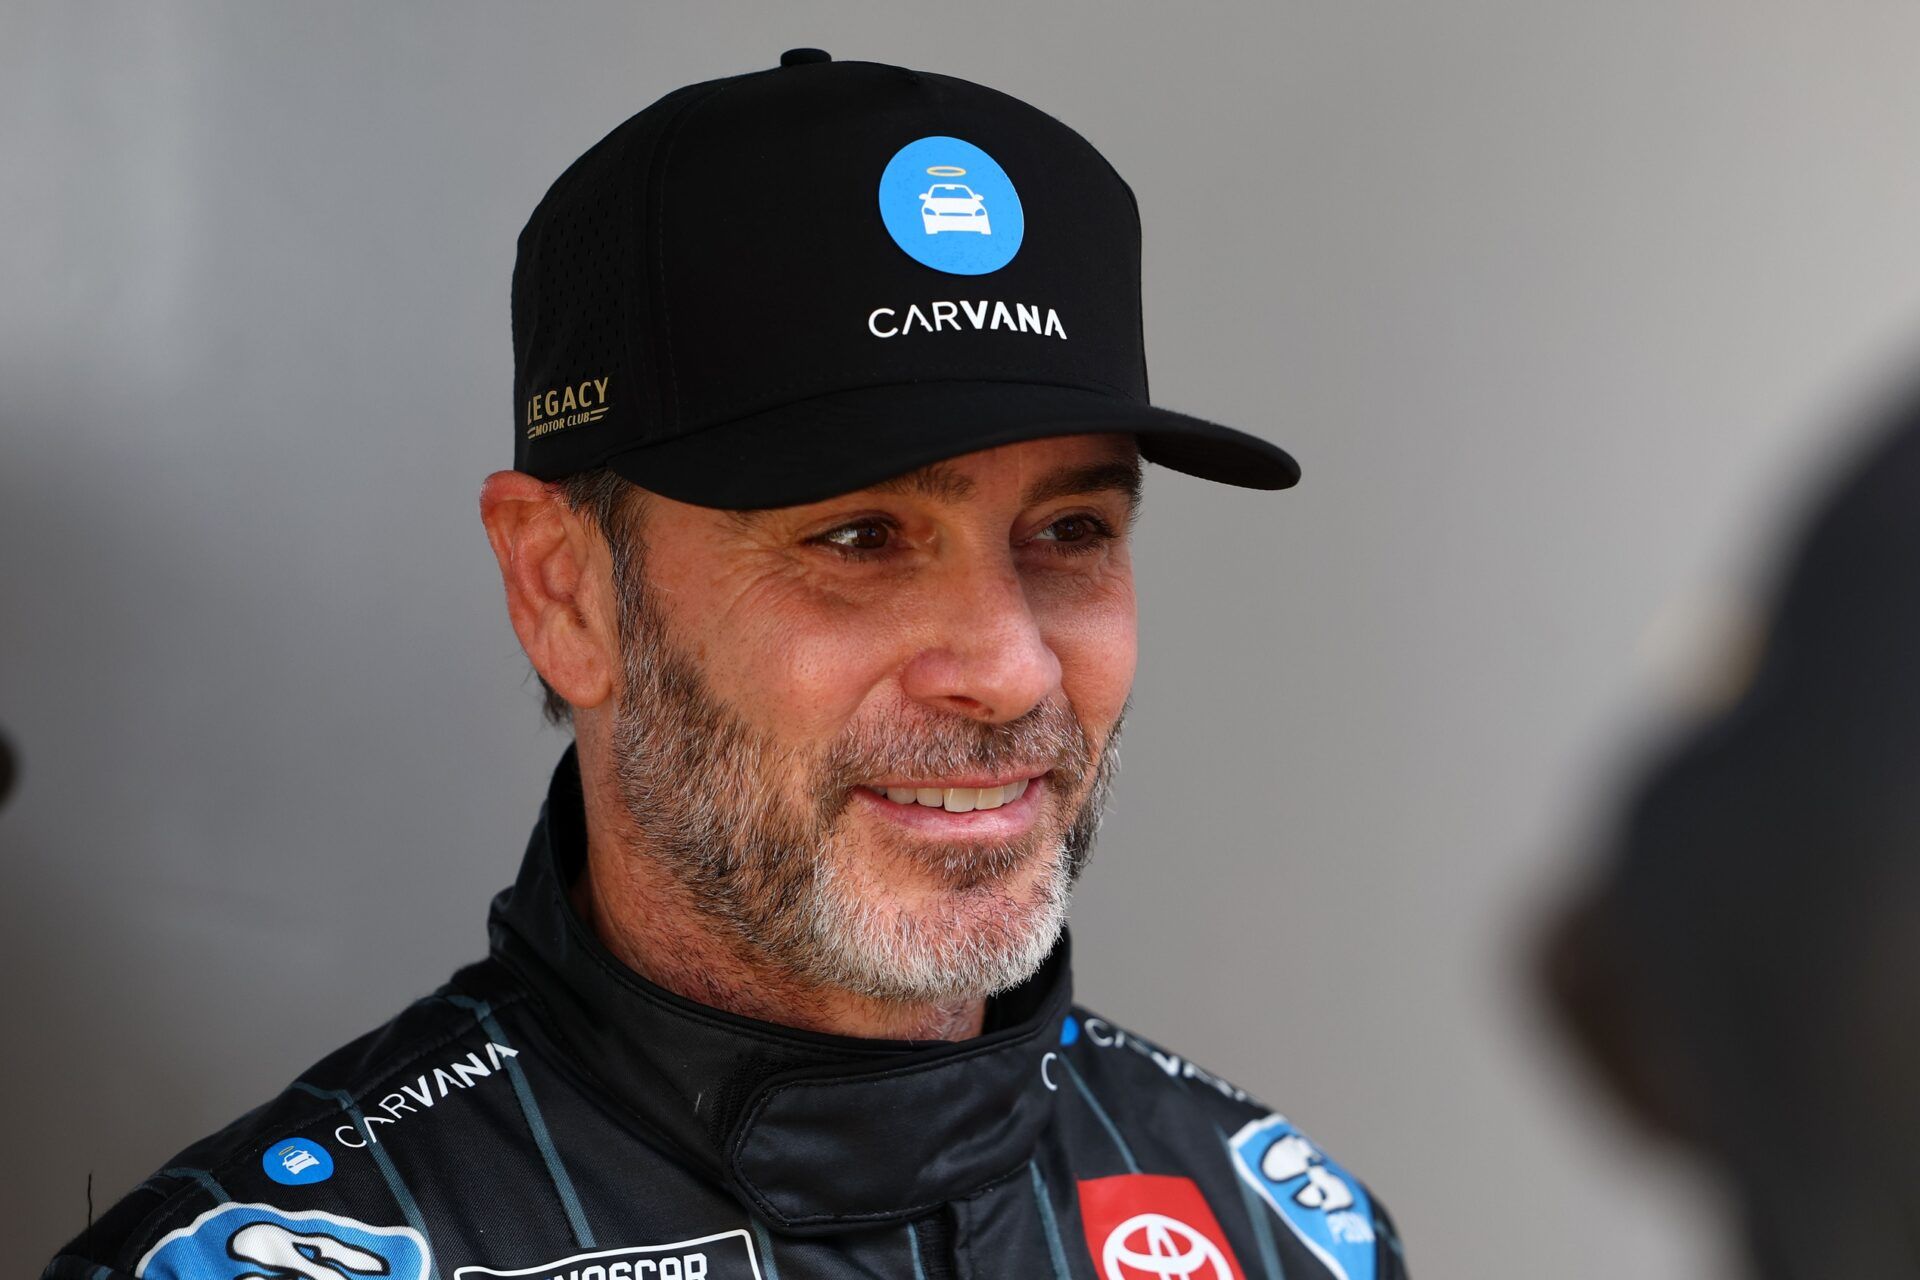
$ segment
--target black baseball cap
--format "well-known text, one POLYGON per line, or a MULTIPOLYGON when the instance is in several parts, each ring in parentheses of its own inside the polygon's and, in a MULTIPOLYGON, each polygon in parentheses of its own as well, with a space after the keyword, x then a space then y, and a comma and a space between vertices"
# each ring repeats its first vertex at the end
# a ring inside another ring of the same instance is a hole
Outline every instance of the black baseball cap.
POLYGON ((515 468, 547 480, 602 466, 667 497, 710 507, 755 508, 820 501, 962 453, 1030 439, 1087 432, 1134 433, 1146 459, 1203 478, 1251 488, 1288 488, 1300 474, 1287 452, 1248 433, 1149 404, 1140 297, 1140 223, 1133 191, 1085 139, 1052 117, 1006 94, 960 79, 794 48, 774 68, 681 87, 625 121, 571 165, 543 197, 520 237, 511 293, 517 382, 515 468))

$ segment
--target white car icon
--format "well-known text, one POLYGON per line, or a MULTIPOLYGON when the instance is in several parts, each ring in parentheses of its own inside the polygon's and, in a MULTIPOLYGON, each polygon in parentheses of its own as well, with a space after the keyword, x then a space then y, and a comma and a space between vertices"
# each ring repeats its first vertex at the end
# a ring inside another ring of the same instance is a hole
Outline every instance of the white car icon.
POLYGON ((962 184, 936 184, 920 195, 924 228, 929 235, 945 231, 967 231, 990 235, 990 220, 984 205, 984 198, 962 184))

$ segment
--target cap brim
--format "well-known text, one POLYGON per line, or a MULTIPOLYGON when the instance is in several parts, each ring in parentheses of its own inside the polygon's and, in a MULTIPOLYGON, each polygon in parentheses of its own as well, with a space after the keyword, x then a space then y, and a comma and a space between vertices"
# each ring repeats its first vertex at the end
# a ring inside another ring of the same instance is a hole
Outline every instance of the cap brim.
POLYGON ((744 509, 798 505, 851 492, 940 460, 1000 445, 1058 436, 1105 432, 1134 434, 1146 460, 1201 478, 1256 489, 1284 489, 1299 481, 1300 468, 1284 450, 1249 433, 1112 394, 1050 384, 968 381, 929 381, 850 390, 817 396, 611 456, 604 464, 638 485, 676 500, 709 507, 744 509))

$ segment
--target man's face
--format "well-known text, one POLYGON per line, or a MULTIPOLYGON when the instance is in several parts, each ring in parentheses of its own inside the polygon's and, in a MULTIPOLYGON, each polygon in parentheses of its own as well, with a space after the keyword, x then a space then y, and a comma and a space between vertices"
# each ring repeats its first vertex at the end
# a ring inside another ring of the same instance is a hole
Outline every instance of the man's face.
POLYGON ((607 727, 622 800, 643 842, 708 917, 791 978, 892 1001, 956 1000, 990 994, 1028 977, 1057 940, 1072 880, 1090 851, 1136 662, 1135 606, 1128 543, 1139 481, 1131 436, 1091 435, 1022 443, 970 454, 828 502, 738 514, 649 498, 639 567, 617 558, 623 672, 607 727))

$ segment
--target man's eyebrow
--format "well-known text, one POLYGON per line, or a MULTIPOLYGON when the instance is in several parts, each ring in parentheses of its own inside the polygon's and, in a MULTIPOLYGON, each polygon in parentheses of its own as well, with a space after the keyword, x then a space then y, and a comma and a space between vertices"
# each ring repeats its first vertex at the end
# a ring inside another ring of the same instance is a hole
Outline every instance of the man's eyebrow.
POLYGON ((1032 506, 1058 498, 1104 491, 1117 491, 1125 494, 1131 507, 1139 506, 1142 490, 1142 471, 1137 457, 1123 460, 1111 460, 1059 469, 1042 477, 1031 485, 1023 496, 1023 505, 1032 506))
MULTIPOLYGON (((936 462, 868 486, 867 491, 879 494, 893 494, 924 497, 931 500, 952 503, 962 502, 972 495, 976 487, 972 479, 945 464, 936 462)), ((761 523, 768 509, 729 510, 728 517, 737 528, 748 529, 761 523)))
POLYGON ((963 501, 972 496, 976 488, 973 479, 941 463, 934 463, 869 486, 871 492, 923 497, 931 500, 953 503, 963 501))
MULTIPOLYGON (((1063 497, 1106 491, 1119 491, 1127 497, 1130 508, 1138 508, 1142 491, 1142 470, 1137 456, 1059 468, 1035 480, 1022 496, 1022 505, 1031 506, 1063 497)), ((972 496, 978 487, 972 478, 939 462, 875 483, 866 490, 874 493, 917 496, 940 502, 959 503, 972 496)), ((767 513, 766 509, 728 510, 727 517, 738 527, 747 528, 759 523, 767 513)))

